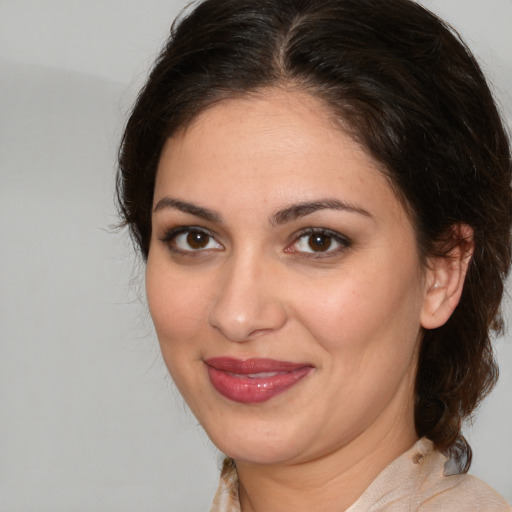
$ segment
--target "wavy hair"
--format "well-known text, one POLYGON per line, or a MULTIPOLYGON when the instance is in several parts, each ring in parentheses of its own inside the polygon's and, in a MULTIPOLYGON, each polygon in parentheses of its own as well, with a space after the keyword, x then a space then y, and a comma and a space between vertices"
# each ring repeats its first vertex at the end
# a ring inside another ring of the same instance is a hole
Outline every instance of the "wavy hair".
POLYGON ((445 326, 423 332, 416 382, 415 424, 418 436, 428 436, 440 450, 453 452, 466 472, 471 462, 471 449, 461 433, 461 425, 495 384, 498 375, 489 334, 502 328, 500 305, 511 256, 510 238, 511 216, 511 159, 509 141, 491 93, 478 63, 456 32, 436 16, 411 0, 205 0, 173 24, 170 36, 133 108, 120 146, 117 190, 121 217, 145 259, 148 255, 151 232, 151 211, 157 164, 165 141, 215 102, 268 88, 292 85, 324 101, 344 129, 376 160, 412 217, 421 256, 448 255, 456 241, 453 227, 465 223, 473 228, 475 249, 459 305, 445 326))

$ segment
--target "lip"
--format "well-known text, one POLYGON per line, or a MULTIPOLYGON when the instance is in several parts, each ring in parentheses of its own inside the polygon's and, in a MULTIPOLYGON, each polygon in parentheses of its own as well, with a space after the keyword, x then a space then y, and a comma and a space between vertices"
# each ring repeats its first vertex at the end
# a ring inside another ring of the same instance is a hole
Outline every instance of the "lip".
POLYGON ((210 381, 215 389, 223 396, 233 401, 246 404, 256 404, 265 402, 293 387, 313 370, 313 365, 306 363, 295 363, 270 359, 262 359, 258 358, 243 360, 227 357, 218 357, 205 360, 210 381))

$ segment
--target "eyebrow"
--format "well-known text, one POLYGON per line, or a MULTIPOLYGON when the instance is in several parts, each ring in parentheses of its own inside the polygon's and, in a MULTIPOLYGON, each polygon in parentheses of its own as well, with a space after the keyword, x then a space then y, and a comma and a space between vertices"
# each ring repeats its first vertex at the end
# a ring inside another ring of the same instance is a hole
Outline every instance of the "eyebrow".
POLYGON ((333 198, 327 198, 322 200, 307 202, 302 202, 283 209, 274 214, 271 219, 271 223, 278 225, 286 223, 311 214, 317 211, 328 209, 345 211, 351 213, 357 213, 368 217, 373 218, 369 212, 353 204, 333 198))
MULTIPOLYGON (((373 218, 369 212, 353 204, 333 198, 328 198, 320 200, 297 203, 280 210, 271 216, 270 221, 273 225, 280 225, 309 215, 317 211, 328 209, 360 214, 369 218, 373 218)), ((166 196, 158 201, 153 210, 154 213, 166 208, 172 208, 201 218, 208 221, 218 223, 223 223, 224 219, 221 215, 213 210, 193 204, 189 202, 166 196)))
POLYGON ((217 223, 222 223, 223 219, 221 215, 212 210, 192 204, 192 203, 169 197, 164 197, 158 201, 153 210, 154 213, 166 208, 172 208, 204 219, 205 220, 217 223))

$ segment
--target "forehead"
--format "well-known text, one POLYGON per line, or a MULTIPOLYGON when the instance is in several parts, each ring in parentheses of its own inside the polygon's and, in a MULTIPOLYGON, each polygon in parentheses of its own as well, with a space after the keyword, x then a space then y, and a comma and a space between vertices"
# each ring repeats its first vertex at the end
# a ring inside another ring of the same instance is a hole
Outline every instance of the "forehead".
POLYGON ((155 202, 165 194, 212 204, 215 196, 223 197, 222 208, 236 207, 240 210, 263 203, 276 208, 285 203, 314 200, 337 194, 339 199, 350 202, 367 201, 380 202, 383 208, 401 209, 387 179, 370 156, 341 128, 323 102, 307 94, 295 91, 269 90, 256 95, 221 101, 197 116, 190 125, 167 141, 162 152, 158 169, 155 193, 155 202))
MULTIPOLYGON (((158 169, 162 174, 167 160, 180 161, 189 160, 188 164, 201 163, 201 159, 208 157, 210 170, 219 159, 246 159, 246 166, 266 158, 270 164, 294 157, 330 156, 334 152, 343 152, 346 159, 359 155, 366 159, 369 166, 376 169, 377 165, 358 144, 351 140, 341 127, 341 122, 333 116, 322 101, 305 93, 295 91, 291 92, 278 89, 271 89, 239 98, 222 100, 196 116, 191 123, 168 140, 163 149, 158 169)), ((180 171, 178 166, 173 171, 180 171)))

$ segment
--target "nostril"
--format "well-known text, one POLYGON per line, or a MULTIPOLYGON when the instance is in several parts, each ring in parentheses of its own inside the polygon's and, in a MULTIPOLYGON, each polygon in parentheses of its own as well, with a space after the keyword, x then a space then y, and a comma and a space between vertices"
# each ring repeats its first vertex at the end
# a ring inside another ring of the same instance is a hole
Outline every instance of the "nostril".
POLYGON ((210 312, 209 317, 209 322, 212 327, 221 333, 226 338, 232 341, 241 342, 248 341, 266 335, 279 329, 286 323, 286 316, 284 308, 278 300, 261 300, 252 300, 245 304, 240 301, 231 302, 224 300, 217 302, 210 312))
POLYGON ((219 276, 217 296, 213 298, 208 316, 208 322, 228 340, 242 342, 263 336, 282 327, 286 321, 286 315, 280 291, 276 286, 276 272, 270 272, 269 267, 263 273, 261 257, 253 251, 238 253, 237 257, 229 260, 224 268, 224 273, 219 276))

